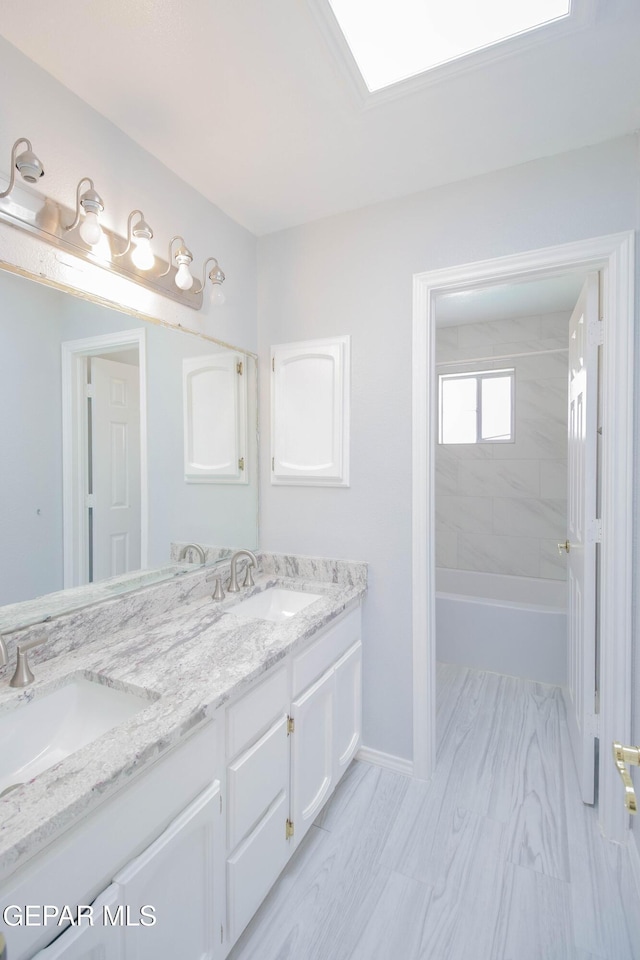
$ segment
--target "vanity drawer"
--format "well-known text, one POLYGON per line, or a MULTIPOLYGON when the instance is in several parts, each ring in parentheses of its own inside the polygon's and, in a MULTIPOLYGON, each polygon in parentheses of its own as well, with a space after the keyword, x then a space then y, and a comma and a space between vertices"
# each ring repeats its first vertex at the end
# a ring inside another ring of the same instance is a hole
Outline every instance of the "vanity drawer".
POLYGON ((229 765, 227 776, 228 801, 227 805, 228 825, 228 849, 233 850, 263 816, 277 798, 288 795, 289 779, 289 745, 287 727, 287 716, 285 712, 280 719, 252 746, 229 765))
POLYGON ((323 633, 305 650, 293 659, 293 698, 297 696, 309 686, 328 669, 351 647, 361 639, 361 612, 359 606, 342 617, 323 633))
POLYGON ((289 698, 287 668, 282 667, 227 709, 226 724, 227 757, 231 758, 248 745, 280 716, 288 711, 289 698))

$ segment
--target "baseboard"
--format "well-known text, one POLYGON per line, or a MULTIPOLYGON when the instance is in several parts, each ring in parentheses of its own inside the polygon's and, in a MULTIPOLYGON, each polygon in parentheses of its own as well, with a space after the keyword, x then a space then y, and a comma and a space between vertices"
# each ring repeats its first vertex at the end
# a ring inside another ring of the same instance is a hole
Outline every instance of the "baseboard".
POLYGON ((356 759, 389 769, 400 774, 411 777, 413 776, 413 761, 385 753, 380 751, 365 747, 361 747, 356 754, 356 759))

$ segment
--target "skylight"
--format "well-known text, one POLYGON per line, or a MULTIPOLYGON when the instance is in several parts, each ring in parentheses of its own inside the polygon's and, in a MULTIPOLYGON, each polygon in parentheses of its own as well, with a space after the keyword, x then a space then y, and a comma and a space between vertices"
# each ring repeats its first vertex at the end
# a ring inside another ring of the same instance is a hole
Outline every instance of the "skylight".
POLYGON ((571 0, 328 0, 369 91, 373 92, 506 39, 525 33, 555 20, 565 18, 570 14, 571 0))

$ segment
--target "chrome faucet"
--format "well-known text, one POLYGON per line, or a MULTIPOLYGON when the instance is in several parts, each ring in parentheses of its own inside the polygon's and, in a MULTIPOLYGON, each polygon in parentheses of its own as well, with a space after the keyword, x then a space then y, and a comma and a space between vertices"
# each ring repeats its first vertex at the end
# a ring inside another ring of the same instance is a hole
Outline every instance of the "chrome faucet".
POLYGON ((257 560, 254 554, 248 549, 241 549, 234 553, 231 559, 230 574, 230 579, 227 592, 239 592, 240 588, 237 579, 237 564, 239 559, 244 556, 248 558, 243 586, 249 587, 254 585, 253 577, 251 571, 253 567, 257 567, 257 560))
POLYGON ((189 543, 184 546, 180 552, 178 559, 182 560, 186 559, 187 552, 191 549, 195 550, 198 554, 200 558, 200 563, 204 565, 206 561, 206 555, 203 547, 198 544, 193 543, 189 543))
POLYGON ((0 667, 5 666, 8 662, 8 653, 4 637, 0 634, 0 667))
POLYGON ((29 666, 27 655, 28 651, 42 644, 46 641, 46 637, 40 637, 26 643, 18 644, 17 649, 17 658, 15 671, 9 685, 12 687, 24 687, 29 685, 34 681, 35 677, 29 666))

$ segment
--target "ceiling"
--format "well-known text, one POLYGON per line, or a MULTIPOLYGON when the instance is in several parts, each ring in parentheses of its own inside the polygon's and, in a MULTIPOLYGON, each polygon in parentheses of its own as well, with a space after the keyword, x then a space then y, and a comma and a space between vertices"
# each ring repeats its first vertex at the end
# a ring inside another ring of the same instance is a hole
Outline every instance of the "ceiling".
POLYGON ((593 26, 481 65, 391 100, 365 106, 320 25, 311 0, 101 0, 29 0, 2 0, 1 34, 224 211, 257 235, 611 138, 640 128, 640 4, 635 0, 593 0, 598 10, 593 26))
POLYGON ((437 297, 435 314, 437 326, 453 326, 482 322, 536 316, 573 311, 585 279, 585 273, 573 272, 565 275, 526 282, 487 286, 472 290, 444 294, 437 297))

